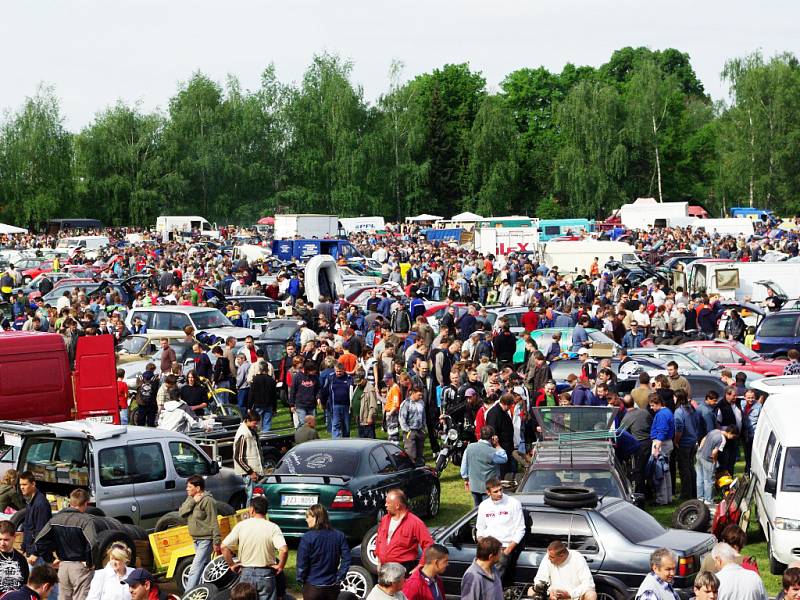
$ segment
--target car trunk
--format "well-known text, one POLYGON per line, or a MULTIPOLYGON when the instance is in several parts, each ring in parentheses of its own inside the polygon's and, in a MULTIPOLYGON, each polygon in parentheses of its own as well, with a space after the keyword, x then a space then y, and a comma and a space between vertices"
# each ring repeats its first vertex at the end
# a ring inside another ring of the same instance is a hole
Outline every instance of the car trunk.
POLYGON ((699 571, 703 559, 713 548, 715 540, 710 534, 683 530, 667 529, 664 534, 641 542, 640 546, 649 546, 654 550, 658 548, 671 548, 678 555, 677 560, 674 587, 688 587, 689 583, 699 571))
POLYGON ((354 498, 346 487, 349 477, 317 475, 273 475, 267 477, 257 488, 261 487, 272 511, 280 511, 299 512, 304 511, 307 507, 317 503, 321 504, 329 510, 351 509, 354 505, 354 498))

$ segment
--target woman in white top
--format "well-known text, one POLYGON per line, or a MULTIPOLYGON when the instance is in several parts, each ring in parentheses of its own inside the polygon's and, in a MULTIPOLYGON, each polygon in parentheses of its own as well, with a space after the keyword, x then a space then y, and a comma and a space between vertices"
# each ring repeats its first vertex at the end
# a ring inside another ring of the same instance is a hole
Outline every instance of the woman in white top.
POLYGON ((114 543, 107 553, 108 562, 104 568, 96 571, 86 600, 131 600, 129 585, 122 583, 134 569, 128 565, 130 558, 130 552, 126 546, 120 543, 114 543))

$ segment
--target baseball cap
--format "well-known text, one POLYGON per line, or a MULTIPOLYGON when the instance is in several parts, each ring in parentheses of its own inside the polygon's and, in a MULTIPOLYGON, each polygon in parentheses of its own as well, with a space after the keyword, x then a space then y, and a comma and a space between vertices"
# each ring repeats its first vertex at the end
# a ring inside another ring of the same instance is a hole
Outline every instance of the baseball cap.
POLYGON ((147 570, 143 568, 136 568, 127 577, 124 582, 129 586, 142 584, 148 581, 154 584, 156 581, 153 575, 147 570))
POLYGON ((384 381, 387 381, 394 380, 394 374, 392 373, 387 373, 384 377, 384 381))
POLYGON ((586 348, 580 348, 577 353, 579 355, 587 355, 589 354, 589 350, 586 348))
POLYGON ((517 386, 512 389, 513 393, 524 397, 525 393, 525 389, 521 386, 517 386))
POLYGON ((475 389, 473 388, 468 388, 465 392, 465 397, 469 397, 477 395, 477 393, 475 389))

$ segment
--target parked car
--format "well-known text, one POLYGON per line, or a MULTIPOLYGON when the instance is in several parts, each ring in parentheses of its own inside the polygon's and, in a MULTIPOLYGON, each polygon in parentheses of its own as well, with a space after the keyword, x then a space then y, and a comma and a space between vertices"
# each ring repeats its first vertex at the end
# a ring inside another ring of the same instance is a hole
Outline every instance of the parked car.
POLYGON ((267 324, 259 339, 263 341, 278 341, 284 343, 294 339, 296 334, 299 330, 299 319, 276 319, 267 324))
POLYGON ((392 488, 402 488, 408 496, 412 511, 423 516, 437 516, 440 505, 440 483, 435 470, 427 466, 415 467, 405 452, 396 445, 380 440, 358 439, 341 439, 332 444, 329 440, 306 442, 289 450, 274 470, 257 484, 254 493, 261 494, 268 499, 270 507, 270 520, 278 524, 286 537, 298 538, 308 530, 304 512, 309 505, 320 503, 328 508, 332 526, 344 532, 350 540, 360 540, 371 532, 375 532, 379 516, 383 511, 385 495, 392 488))
MULTIPOLYGON (((142 334, 137 334, 131 335, 125 338, 116 346, 115 350, 117 357, 117 363, 121 365, 123 364, 141 361, 160 361, 160 342, 163 337, 171 338, 170 342, 173 347, 180 345, 180 340, 186 336, 182 332, 179 336, 176 332, 166 336, 162 334, 148 333, 142 334)), ((189 344, 182 344, 185 346, 189 344)))
POLYGON ((234 337, 238 340, 242 340, 249 336, 253 335, 253 330, 248 328, 235 327, 225 315, 219 309, 196 306, 171 305, 169 306, 141 307, 130 310, 126 318, 126 325, 131 328, 134 318, 140 317, 150 333, 159 334, 167 334, 183 331, 185 327, 190 325, 194 328, 196 333, 203 332, 225 339, 230 336, 234 337))
MULTIPOLYGON (((540 496, 519 493, 516 497, 522 504, 525 515, 525 536, 520 545, 522 549, 514 573, 512 597, 525 597, 550 543, 558 539, 585 556, 593 576, 599 598, 606 600, 623 600, 633 597, 638 587, 650 571, 649 556, 656 548, 665 547, 672 549, 678 557, 673 586, 683 599, 691 596, 694 578, 700 568, 701 559, 713 548, 716 539, 709 534, 683 530, 665 529, 650 515, 626 500, 608 498, 594 508, 560 509, 543 503, 540 496)), ((475 558, 477 509, 473 509, 453 523, 431 531, 434 542, 445 546, 449 553, 449 566, 442 576, 447 597, 459 597, 462 577, 475 558)), ((364 599, 375 583, 374 564, 366 560, 363 542, 361 547, 353 548, 352 564, 341 587, 364 599)))
POLYGON ((510 326, 510 331, 516 335, 523 333, 525 329, 521 321, 522 315, 528 312, 528 307, 487 307, 487 319, 491 327, 494 329, 496 320, 502 316, 507 318, 510 326))
POLYGON ((281 306, 280 302, 264 296, 230 296, 225 300, 239 303, 244 311, 248 312, 250 318, 251 328, 259 332, 263 332, 269 322, 278 316, 278 310, 281 306))
MULTIPOLYGON (((136 359, 131 361, 126 361, 120 360, 119 368, 123 369, 125 373, 125 380, 131 391, 138 389, 138 376, 145 371, 147 364, 152 363, 156 366, 155 373, 158 377, 161 373, 160 363, 162 351, 159 345, 153 354, 144 356, 136 355, 136 359)), ((170 345, 176 354, 176 362, 183 365, 190 359, 193 353, 192 344, 181 339, 170 340, 170 345)), ((135 338, 140 336, 131 336, 135 338)), ((123 354, 121 358, 125 358, 123 354)))
MULTIPOLYGON (((682 346, 696 349, 700 353, 714 362, 720 367, 735 370, 741 368, 766 375, 782 375, 784 368, 789 362, 784 359, 765 358, 737 341, 723 340, 701 340, 686 342, 682 346)), ((777 312, 775 316, 785 314, 777 312)), ((763 323, 759 330, 763 332, 763 323)))
MULTIPOLYGON (((672 361, 676 362, 681 373, 696 371, 702 371, 718 375, 722 368, 714 362, 693 348, 684 346, 656 345, 627 350, 628 355, 638 361, 643 357, 655 358, 666 363, 672 361)), ((734 373, 742 372, 746 374, 748 384, 763 378, 765 374, 743 368, 735 368, 734 373)))
POLYGON ((753 350, 764 356, 775 358, 785 358, 790 349, 800 349, 800 310, 785 306, 780 311, 768 314, 763 318, 756 331, 754 341, 752 345, 753 350))

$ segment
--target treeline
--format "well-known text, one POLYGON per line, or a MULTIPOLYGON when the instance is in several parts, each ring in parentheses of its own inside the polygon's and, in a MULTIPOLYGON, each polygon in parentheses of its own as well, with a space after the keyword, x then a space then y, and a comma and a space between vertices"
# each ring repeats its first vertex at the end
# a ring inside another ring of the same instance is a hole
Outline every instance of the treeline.
POLYGON ((0 222, 32 226, 48 218, 63 216, 95 217, 114 225, 152 225, 159 214, 200 214, 218 222, 249 224, 259 217, 280 212, 328 212, 344 215, 381 215, 393 219, 424 211, 449 216, 467 209, 486 215, 527 214, 542 217, 605 217, 612 209, 641 195, 670 201, 693 200, 717 215, 725 206, 753 203, 787 215, 797 213, 800 200, 800 67, 795 55, 785 54, 766 59, 759 53, 727 62, 721 75, 731 88, 730 103, 711 103, 686 54, 673 49, 622 48, 599 68, 566 65, 561 73, 525 68, 508 74, 495 93, 487 90, 485 78, 466 64, 448 65, 404 82, 401 63, 391 66, 386 93, 370 104, 351 76, 352 63, 332 54, 317 55, 297 85, 279 82, 272 67, 265 69, 258 90, 243 90, 233 76, 222 85, 199 73, 180 86, 165 112, 146 113, 122 102, 97 114, 93 122, 78 133, 66 131, 55 91, 43 87, 0 125, 0 222))

